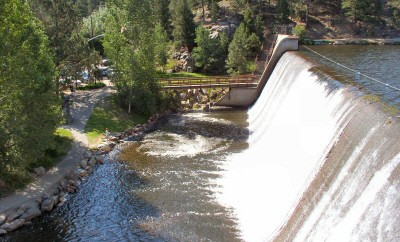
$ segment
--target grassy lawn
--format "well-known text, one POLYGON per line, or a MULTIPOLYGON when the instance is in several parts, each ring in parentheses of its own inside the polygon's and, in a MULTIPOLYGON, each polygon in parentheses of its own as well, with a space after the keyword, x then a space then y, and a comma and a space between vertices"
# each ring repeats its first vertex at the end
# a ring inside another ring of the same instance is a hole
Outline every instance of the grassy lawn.
POLYGON ((105 136, 105 129, 108 128, 111 133, 117 132, 121 132, 139 123, 142 123, 146 121, 146 118, 142 116, 133 114, 134 115, 128 115, 125 109, 124 111, 114 100, 112 96, 99 102, 95 108, 91 116, 88 121, 85 131, 89 141, 90 148, 94 148, 97 147, 105 136))
POLYGON ((68 130, 62 128, 58 128, 54 134, 54 142, 53 146, 47 149, 44 154, 42 158, 32 163, 27 166, 23 164, 15 164, 11 166, 6 167, 6 170, 0 171, 0 180, 6 182, 7 186, 3 187, 0 186, 0 198, 5 196, 18 189, 24 188, 32 179, 30 173, 33 169, 37 167, 42 166, 48 169, 52 167, 63 159, 70 149, 73 143, 73 134, 68 130))

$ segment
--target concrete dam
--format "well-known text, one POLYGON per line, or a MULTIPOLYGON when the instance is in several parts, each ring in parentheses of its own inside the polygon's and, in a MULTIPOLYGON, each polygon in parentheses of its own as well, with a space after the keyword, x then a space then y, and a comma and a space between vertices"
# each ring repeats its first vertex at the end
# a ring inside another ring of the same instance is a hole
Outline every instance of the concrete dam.
POLYGON ((399 241, 400 212, 400 130, 399 119, 384 111, 384 104, 372 101, 355 87, 341 83, 318 69, 298 52, 287 52, 280 59, 255 104, 249 108, 249 149, 241 154, 233 155, 225 168, 225 173, 221 181, 228 189, 223 190, 220 201, 234 207, 243 231, 243 239, 251 241, 273 240, 278 241, 399 241))

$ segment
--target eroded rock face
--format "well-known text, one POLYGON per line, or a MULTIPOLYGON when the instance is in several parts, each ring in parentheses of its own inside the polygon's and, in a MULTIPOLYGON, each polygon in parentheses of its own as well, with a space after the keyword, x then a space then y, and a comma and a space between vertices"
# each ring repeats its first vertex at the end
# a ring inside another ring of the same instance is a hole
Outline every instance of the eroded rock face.
POLYGON ((7 234, 7 231, 3 229, 0 228, 0 236, 3 235, 7 234))
POLYGON ((8 232, 12 231, 24 225, 25 224, 25 220, 23 219, 18 219, 14 220, 14 221, 10 223, 6 223, 1 226, 1 229, 3 229, 7 231, 8 232))

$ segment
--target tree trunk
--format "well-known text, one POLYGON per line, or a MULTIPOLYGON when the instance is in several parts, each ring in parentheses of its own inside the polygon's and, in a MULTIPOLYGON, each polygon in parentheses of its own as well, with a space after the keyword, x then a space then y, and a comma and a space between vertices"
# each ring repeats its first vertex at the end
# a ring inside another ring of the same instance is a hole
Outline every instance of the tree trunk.
POLYGON ((307 0, 306 5, 306 28, 308 28, 309 24, 309 0, 307 0))
POLYGON ((128 99, 128 114, 131 114, 131 98, 132 92, 130 89, 128 99))
POLYGON ((203 17, 203 22, 205 22, 205 7, 204 0, 201 0, 202 7, 203 17))

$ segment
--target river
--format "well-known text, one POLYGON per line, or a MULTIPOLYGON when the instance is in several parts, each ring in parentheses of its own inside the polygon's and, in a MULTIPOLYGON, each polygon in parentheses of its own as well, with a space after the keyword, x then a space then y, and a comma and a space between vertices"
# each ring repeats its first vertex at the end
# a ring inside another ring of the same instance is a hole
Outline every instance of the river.
MULTIPOLYGON (((87 241, 91 240, 124 241, 260 241, 275 239, 321 241, 328 240, 337 241, 378 239, 393 241, 399 239, 398 229, 400 218, 398 213, 400 180, 398 174, 400 170, 400 132, 397 120, 391 120, 388 126, 387 117, 362 101, 365 93, 345 83, 356 83, 339 70, 313 64, 320 60, 304 53, 286 53, 279 62, 258 101, 249 110, 217 109, 210 112, 190 112, 179 115, 173 115, 159 124, 158 130, 147 135, 143 141, 132 143, 113 152, 104 165, 97 168, 78 193, 70 196, 66 205, 57 209, 3 238, 7 241, 87 241)), ((375 91, 374 84, 365 84, 371 93, 382 95, 396 105, 396 92, 387 93, 380 89, 375 91)), ((367 74, 382 78, 370 63, 367 74)), ((364 47, 352 47, 362 52, 364 47)), ((381 61, 379 67, 387 64, 381 61)), ((391 67, 393 72, 400 70, 391 67)))

